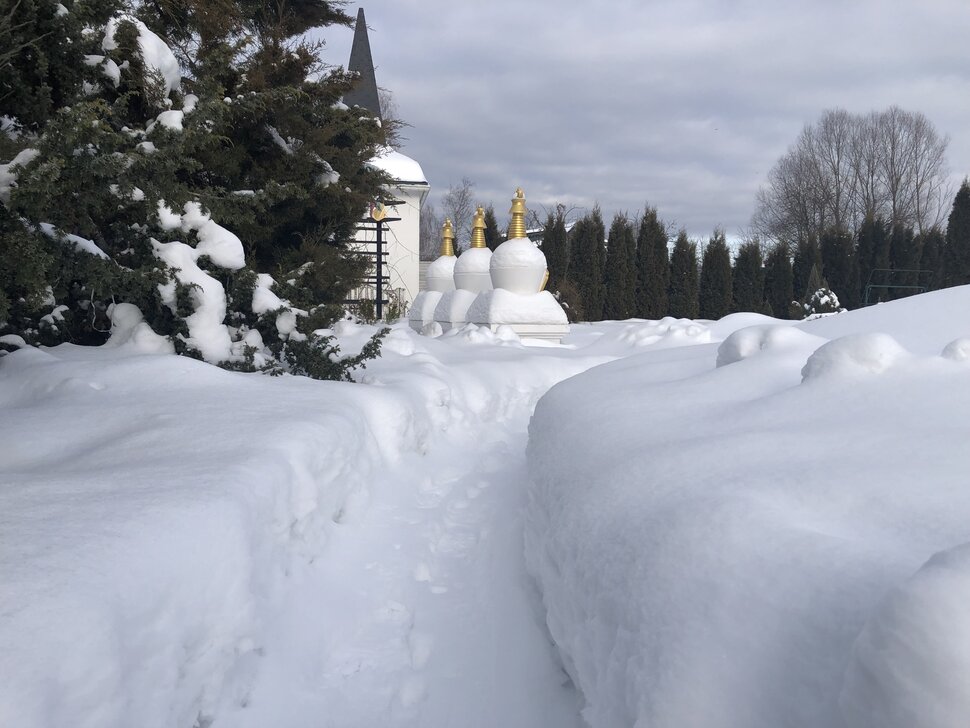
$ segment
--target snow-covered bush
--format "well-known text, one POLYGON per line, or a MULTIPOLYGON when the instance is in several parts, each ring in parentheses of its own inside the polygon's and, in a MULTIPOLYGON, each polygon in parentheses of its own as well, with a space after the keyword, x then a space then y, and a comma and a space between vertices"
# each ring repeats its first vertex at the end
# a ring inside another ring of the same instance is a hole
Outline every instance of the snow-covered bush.
POLYGON ((807 302, 800 304, 796 303, 792 304, 801 310, 803 320, 814 317, 844 312, 846 309, 842 307, 837 295, 832 291, 826 287, 821 287, 815 291, 807 302))
POLYGON ((55 38, 30 59, 13 60, 4 77, 0 115, 0 334, 14 334, 34 344, 103 344, 111 329, 110 308, 121 301, 135 305, 155 332, 170 339, 177 352, 232 368, 322 374, 320 355, 335 350, 316 333, 342 314, 342 302, 363 274, 364 264, 346 248, 362 209, 378 195, 385 177, 364 164, 384 140, 381 128, 339 102, 353 80, 341 70, 316 78, 318 46, 297 40, 309 28, 352 21, 332 3, 254 11, 229 2, 216 14, 171 7, 99 0, 63 8, 31 3, 15 5, 12 28, 27 34, 42 27, 55 38), (46 95, 20 86, 47 83, 46 95))

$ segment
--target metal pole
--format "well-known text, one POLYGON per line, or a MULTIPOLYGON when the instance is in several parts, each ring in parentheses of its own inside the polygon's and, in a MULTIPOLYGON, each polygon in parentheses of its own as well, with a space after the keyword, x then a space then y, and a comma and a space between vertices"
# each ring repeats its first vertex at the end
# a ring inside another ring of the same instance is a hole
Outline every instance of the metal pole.
POLYGON ((382 267, 383 261, 383 236, 382 238, 383 225, 383 221, 376 221, 376 246, 377 250, 376 263, 376 316, 379 321, 383 320, 383 283, 382 285, 383 273, 382 267))

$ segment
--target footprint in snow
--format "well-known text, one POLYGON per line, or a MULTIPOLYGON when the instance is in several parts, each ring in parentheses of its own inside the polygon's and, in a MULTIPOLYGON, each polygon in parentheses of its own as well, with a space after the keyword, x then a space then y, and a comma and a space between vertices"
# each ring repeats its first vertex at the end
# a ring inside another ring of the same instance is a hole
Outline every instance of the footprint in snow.
POLYGON ((424 679, 418 675, 412 675, 405 679, 404 683, 399 690, 398 695, 401 704, 405 707, 410 707, 422 700, 425 696, 426 687, 424 679))
POLYGON ((412 630, 409 635, 408 640, 411 656, 412 667, 417 670, 423 668, 427 663, 432 651, 433 641, 433 637, 428 634, 412 630))
POLYGON ((414 568, 414 579, 419 582, 431 582, 431 572, 429 567, 426 563, 422 562, 414 568))

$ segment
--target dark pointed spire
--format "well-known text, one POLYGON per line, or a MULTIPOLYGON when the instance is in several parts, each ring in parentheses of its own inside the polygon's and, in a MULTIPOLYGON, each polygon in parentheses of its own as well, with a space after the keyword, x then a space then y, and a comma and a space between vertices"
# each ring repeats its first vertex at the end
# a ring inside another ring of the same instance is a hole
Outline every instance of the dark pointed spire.
POLYGON ((359 77, 354 88, 344 96, 344 103, 351 107, 356 106, 367 109, 378 117, 382 117, 374 67, 369 42, 363 8, 359 8, 356 23, 355 32, 348 69, 349 71, 359 73, 359 77))

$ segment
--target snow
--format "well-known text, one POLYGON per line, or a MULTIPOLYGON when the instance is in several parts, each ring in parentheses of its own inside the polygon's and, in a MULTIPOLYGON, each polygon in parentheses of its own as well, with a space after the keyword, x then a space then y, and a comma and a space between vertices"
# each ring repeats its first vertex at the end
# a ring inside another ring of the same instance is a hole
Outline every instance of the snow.
MULTIPOLYGON (((84 56, 84 61, 86 65, 93 66, 101 66, 104 76, 112 82, 113 86, 117 87, 120 83, 121 75, 121 69, 115 61, 102 55, 89 54, 84 56)), ((91 92, 96 90, 92 88, 91 92)))
POLYGON ((63 240, 72 244, 77 251, 87 253, 105 259, 109 259, 109 257, 98 245, 91 240, 74 234, 63 233, 55 228, 52 224, 46 223, 40 223, 38 228, 48 237, 57 240, 63 240))
POLYGON ((239 270, 245 266, 245 253, 240 239, 234 234, 212 220, 208 213, 203 211, 200 202, 187 202, 184 206, 184 213, 181 218, 181 228, 183 232, 195 231, 199 241, 196 250, 199 256, 208 256, 214 265, 230 270, 239 270))
POLYGON ((11 189, 16 186, 17 174, 16 169, 24 167, 31 163, 40 153, 39 149, 25 148, 18 153, 10 162, 4 164, 0 164, 0 203, 5 204, 9 202, 11 189))
POLYGON ((946 728, 963 725, 970 714, 970 694, 967 690, 965 677, 970 671, 970 637, 966 617, 966 606, 970 593, 970 544, 962 544, 935 555, 910 578, 892 591, 869 620, 855 644, 841 697, 841 706, 849 724, 861 728, 899 728, 917 725, 927 728, 946 728))
MULTIPOLYGON (((6 334, 4 335, 0 335, 0 343, 9 346, 17 348, 26 347, 27 343, 21 336, 12 334, 6 334)), ((4 350, 1 355, 7 353, 4 350)))
POLYGON ((492 288, 489 266, 493 252, 487 248, 468 248, 457 257, 454 268, 454 279, 456 288, 479 293, 492 288))
MULTIPOLYGON (((546 639, 520 555, 525 425, 535 401, 552 383, 610 358, 565 349, 532 351, 486 332, 475 339, 428 340, 398 326, 386 340, 384 357, 368 366, 359 385, 226 372, 188 358, 148 353, 136 340, 115 348, 25 349, 0 358, 0 406, 11 416, 0 419, 0 584, 0 725, 39 727, 316 726, 323 715, 331 725, 538 726, 578 727, 577 705, 546 639), (521 367, 524 355, 542 362, 542 367, 521 367)), ((340 344, 351 354, 374 331, 374 327, 339 326, 340 344)), ((138 312, 122 306, 111 313, 119 333, 137 326, 138 312)))
POLYGON ((457 259, 455 256, 443 255, 437 258, 429 264, 426 273, 426 278, 429 290, 439 292, 445 292, 455 289, 454 272, 457 259))
POLYGON ((491 268, 537 268, 541 270, 546 270, 546 260, 544 255, 538 247, 528 238, 515 238, 504 242, 496 248, 490 260, 491 268))
POLYGON ((258 274, 256 284, 254 288, 252 304, 251 305, 252 311, 257 315, 276 310, 289 306, 288 302, 281 299, 271 290, 276 281, 268 274, 258 274))
POLYGON ((157 204, 157 212, 159 224, 163 230, 170 231, 180 229, 182 225, 182 217, 167 206, 164 200, 160 200, 157 204))
POLYGON ((419 163, 413 159, 390 147, 382 147, 375 156, 366 163, 370 166, 387 173, 392 179, 404 183, 427 184, 427 180, 419 163))
POLYGON ((830 378, 843 381, 852 376, 863 376, 882 373, 908 358, 908 354, 890 335, 879 333, 859 333, 845 336, 824 344, 811 354, 802 370, 802 382, 830 378))
POLYGON ((150 124, 145 133, 150 133, 155 123, 159 124, 164 127, 170 130, 179 132, 183 131, 184 112, 181 110, 174 110, 170 109, 158 114, 154 123, 150 124))
POLYGON ((705 726, 710 728, 960 726, 966 722, 970 623, 955 606, 966 601, 970 563, 961 547, 970 540, 970 498, 965 487, 970 458, 964 444, 970 367, 951 353, 964 347, 969 323, 960 315, 970 304, 970 288, 963 287, 799 325, 734 317, 709 325, 706 344, 654 348, 559 383, 540 401, 530 427, 529 462, 532 478, 525 532, 527 561, 541 588, 551 634, 585 702, 583 716, 590 726, 705 726))
POLYGON ((19 138, 20 134, 20 126, 16 119, 4 114, 0 114, 0 132, 10 140, 15 140, 19 138))
MULTIPOLYGON (((132 22, 137 28, 138 32, 139 46, 146 70, 158 72, 163 83, 164 93, 166 97, 179 88, 181 79, 178 61, 171 50, 164 41, 146 27, 143 22, 132 16, 123 15, 109 20, 106 26, 104 38, 102 42, 102 49, 108 53, 117 50, 118 46, 114 37, 121 22, 132 22)), ((106 67, 105 74, 110 76, 106 67)))
POLYGON ((477 323, 530 324, 568 324, 568 319, 564 311, 551 293, 547 291, 525 295, 502 289, 493 289, 479 294, 469 308, 467 314, 467 320, 477 323))
POLYGON ((408 317, 412 327, 417 331, 423 331, 425 325, 432 323, 434 320, 434 312, 444 293, 438 290, 423 290, 418 293, 411 305, 408 317))
POLYGON ((152 239, 154 255, 172 269, 174 279, 158 286, 162 301, 174 312, 177 306, 177 290, 176 281, 187 289, 195 311, 185 319, 190 333, 185 342, 198 350, 206 361, 214 363, 231 359, 232 354, 231 339, 228 329, 223 323, 226 316, 227 301, 225 291, 221 283, 201 269, 196 263, 201 251, 178 241, 163 243, 152 239))
POLYGON ((158 354, 174 354, 174 347, 169 340, 155 333, 145 321, 142 312, 135 305, 128 303, 119 303, 110 305, 108 313, 111 321, 111 327, 109 339, 105 346, 109 348, 122 348, 134 350, 139 353, 158 354))
POLYGON ((444 292, 435 306, 433 320, 441 324, 443 329, 452 326, 460 327, 468 322, 468 310, 475 300, 478 293, 463 289, 444 292))
MULTIPOLYGON (((666 318, 573 325, 562 345, 527 346, 510 330, 461 325, 431 339, 398 322, 355 384, 232 373, 174 354, 130 303, 112 306, 110 343, 102 348, 22 346, 0 359, 0 621, 0 725, 37 728, 383 726, 561 728, 637 726, 727 728, 955 728, 966 724, 970 662, 970 495, 967 491, 966 411, 970 408, 970 286, 800 324, 740 313, 715 322, 666 318)), ((225 291, 194 264, 199 252, 179 241, 155 246, 200 299, 189 336, 208 338, 225 291)), ((358 352, 376 328, 342 320, 331 330, 345 355, 358 352)), ((258 279, 253 307, 277 310, 269 275, 258 279)), ((202 208, 185 212, 191 225, 203 219, 202 208)), ((257 331, 245 340, 261 349, 257 331)))

